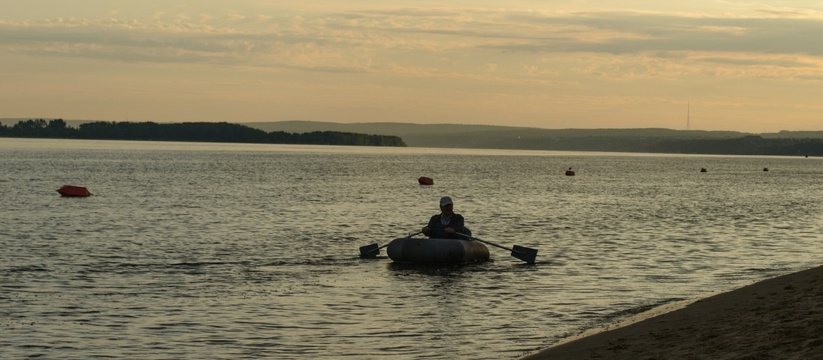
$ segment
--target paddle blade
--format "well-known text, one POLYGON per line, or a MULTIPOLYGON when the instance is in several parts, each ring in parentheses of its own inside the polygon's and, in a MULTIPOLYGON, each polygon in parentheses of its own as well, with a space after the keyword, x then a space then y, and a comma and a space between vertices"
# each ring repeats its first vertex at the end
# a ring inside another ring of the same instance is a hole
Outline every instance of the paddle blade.
POLYGON ((515 257, 530 264, 534 264, 536 259, 537 249, 533 249, 516 245, 513 245, 511 256, 515 257))
POLYGON ((363 258, 368 258, 375 257, 380 254, 379 253, 379 248, 378 244, 373 244, 369 245, 360 247, 360 257, 363 258))

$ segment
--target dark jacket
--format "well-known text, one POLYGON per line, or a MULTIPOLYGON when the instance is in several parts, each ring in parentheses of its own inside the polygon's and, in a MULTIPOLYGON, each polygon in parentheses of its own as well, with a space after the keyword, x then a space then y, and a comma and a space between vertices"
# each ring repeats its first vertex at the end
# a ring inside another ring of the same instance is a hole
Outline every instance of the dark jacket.
POLYGON ((451 217, 448 223, 444 224, 442 223, 440 214, 432 216, 427 226, 431 229, 430 238, 439 238, 444 239, 449 238, 458 239, 463 237, 456 234, 448 234, 445 232, 445 228, 450 227, 454 229, 458 233, 462 233, 470 235, 464 225, 464 218, 459 214, 454 213, 451 217))

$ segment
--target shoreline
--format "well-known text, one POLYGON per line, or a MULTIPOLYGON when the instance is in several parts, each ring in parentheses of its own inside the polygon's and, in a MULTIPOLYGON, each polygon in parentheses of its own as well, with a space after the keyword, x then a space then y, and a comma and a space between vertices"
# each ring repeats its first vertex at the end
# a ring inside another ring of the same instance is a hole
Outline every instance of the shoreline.
POLYGON ((573 360, 590 359, 671 359, 679 358, 720 359, 761 359, 765 358, 798 359, 823 359, 823 265, 813 268, 764 280, 733 290, 697 300, 668 304, 637 315, 613 325, 592 329, 560 341, 547 348, 521 358, 521 360, 565 359, 573 360))

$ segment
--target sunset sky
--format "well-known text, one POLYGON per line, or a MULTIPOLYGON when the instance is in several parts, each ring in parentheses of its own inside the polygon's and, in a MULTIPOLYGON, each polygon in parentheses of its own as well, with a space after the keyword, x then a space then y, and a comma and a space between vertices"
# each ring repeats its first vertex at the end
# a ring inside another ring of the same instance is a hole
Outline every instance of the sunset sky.
POLYGON ((0 0, 0 118, 56 118, 86 120, 174 122, 193 121, 251 122, 297 120, 340 122, 395 122, 481 124, 550 128, 658 128, 760 132, 787 130, 823 130, 823 0, 756 1, 548 0, 339 1, 247 0, 138 0, 0 0))

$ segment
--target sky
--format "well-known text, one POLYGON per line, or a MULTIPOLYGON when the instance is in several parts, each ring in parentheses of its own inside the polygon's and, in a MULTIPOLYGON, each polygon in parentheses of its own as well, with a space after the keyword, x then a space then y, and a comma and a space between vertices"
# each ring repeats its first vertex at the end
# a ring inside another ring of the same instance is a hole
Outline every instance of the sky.
POLYGON ((251 122, 301 120, 345 123, 386 122, 472 124, 548 128, 655 128, 765 132, 823 129, 823 0, 758 1, 554 0, 328 1, 294 0, 119 0, 0 0, 0 118, 176 122, 202 121, 251 122))

